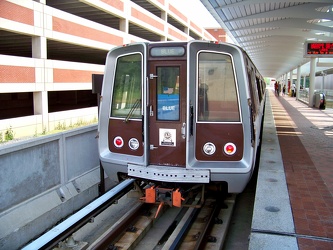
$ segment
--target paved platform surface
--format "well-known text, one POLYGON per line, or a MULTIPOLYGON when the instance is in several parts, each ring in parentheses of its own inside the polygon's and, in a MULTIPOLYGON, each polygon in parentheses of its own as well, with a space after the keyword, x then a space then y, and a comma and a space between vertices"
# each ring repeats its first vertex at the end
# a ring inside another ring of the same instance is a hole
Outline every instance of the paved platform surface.
POLYGON ((271 101, 272 97, 267 93, 265 113, 261 147, 260 159, 258 169, 258 174, 251 228, 249 247, 250 250, 276 250, 287 249, 294 250, 298 249, 298 245, 295 230, 292 212, 285 173, 279 141, 277 134, 273 113, 271 101))
POLYGON ((295 97, 283 96, 275 96, 273 90, 268 90, 273 115, 277 134, 280 147, 290 201, 295 230, 295 235, 299 249, 303 250, 322 249, 333 249, 333 109, 320 110, 315 108, 311 108, 301 102, 297 101, 295 97))

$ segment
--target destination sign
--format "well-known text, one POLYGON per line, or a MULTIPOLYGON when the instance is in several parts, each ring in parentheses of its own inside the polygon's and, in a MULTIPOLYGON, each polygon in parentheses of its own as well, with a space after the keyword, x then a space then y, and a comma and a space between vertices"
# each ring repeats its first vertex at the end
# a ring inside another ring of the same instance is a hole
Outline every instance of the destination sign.
POLYGON ((333 57, 333 42, 309 42, 305 43, 305 56, 316 57, 333 57))
POLYGON ((150 53, 152 57, 165 57, 178 56, 176 57, 183 56, 185 53, 185 48, 183 47, 153 47, 152 49, 151 47, 150 53))

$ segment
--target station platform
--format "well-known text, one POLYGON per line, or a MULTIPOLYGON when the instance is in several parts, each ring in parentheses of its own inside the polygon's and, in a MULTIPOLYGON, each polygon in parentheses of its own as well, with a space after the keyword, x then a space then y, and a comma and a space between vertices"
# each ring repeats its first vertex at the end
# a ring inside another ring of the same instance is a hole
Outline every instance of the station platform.
POLYGON ((296 98, 285 95, 276 96, 273 89, 268 89, 267 93, 264 130, 262 141, 262 146, 253 216, 249 249, 299 249, 304 250, 333 249, 333 109, 321 110, 309 107, 305 104, 296 100, 296 98))

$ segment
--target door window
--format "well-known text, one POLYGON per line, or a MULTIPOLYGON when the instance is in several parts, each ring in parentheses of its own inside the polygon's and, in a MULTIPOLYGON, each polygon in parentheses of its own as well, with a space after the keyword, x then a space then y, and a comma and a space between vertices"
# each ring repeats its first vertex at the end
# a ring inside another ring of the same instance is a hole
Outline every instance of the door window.
POLYGON ((158 120, 178 121, 180 118, 180 114, 179 105, 180 101, 179 96, 179 67, 157 67, 157 108, 158 108, 157 119, 158 120))

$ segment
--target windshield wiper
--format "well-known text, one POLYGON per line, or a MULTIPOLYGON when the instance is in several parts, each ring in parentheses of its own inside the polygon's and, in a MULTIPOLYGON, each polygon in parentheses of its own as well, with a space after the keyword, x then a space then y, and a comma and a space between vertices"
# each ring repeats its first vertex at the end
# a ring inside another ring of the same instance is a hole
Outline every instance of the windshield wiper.
POLYGON ((124 121, 125 122, 127 123, 132 116, 133 112, 141 105, 141 99, 137 99, 130 110, 126 117, 124 121))

